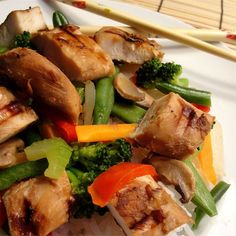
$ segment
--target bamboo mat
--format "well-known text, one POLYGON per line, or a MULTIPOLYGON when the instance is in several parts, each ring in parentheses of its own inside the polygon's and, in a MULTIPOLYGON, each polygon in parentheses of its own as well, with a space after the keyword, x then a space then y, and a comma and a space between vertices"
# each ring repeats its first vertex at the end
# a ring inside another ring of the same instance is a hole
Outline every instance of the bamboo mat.
MULTIPOLYGON (((119 0, 121 1, 138 5, 148 8, 152 10, 176 17, 187 23, 192 25, 198 28, 215 28, 219 29, 226 30, 236 31, 236 0, 119 0)), ((231 48, 236 49, 236 46, 230 45, 231 48)))

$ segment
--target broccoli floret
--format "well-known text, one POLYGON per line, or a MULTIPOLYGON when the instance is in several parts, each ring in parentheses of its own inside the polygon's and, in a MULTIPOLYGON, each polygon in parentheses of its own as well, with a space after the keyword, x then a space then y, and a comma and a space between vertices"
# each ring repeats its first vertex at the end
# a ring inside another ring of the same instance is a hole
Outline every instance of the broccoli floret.
POLYGON ((161 63, 161 62, 158 58, 154 58, 154 59, 148 61, 143 64, 136 73, 137 77, 137 84, 145 88, 154 88, 156 83, 161 82, 165 82, 174 84, 178 84, 179 82, 179 77, 182 73, 182 66, 174 63, 174 62, 161 63))
POLYGON ((154 58, 154 59, 147 61, 144 63, 142 65, 138 70, 136 73, 137 77, 137 85, 141 86, 145 88, 155 87, 156 80, 158 76, 158 72, 162 65, 161 61, 157 58, 154 58))
POLYGON ((170 62, 166 63, 162 63, 162 65, 159 70, 158 75, 158 77, 161 81, 166 82, 177 84, 178 82, 179 77, 182 73, 182 66, 173 62, 170 62))
POLYGON ((97 143, 86 146, 80 147, 78 143, 73 145, 73 151, 70 164, 68 165, 67 172, 71 183, 72 189, 74 195, 76 200, 73 209, 73 217, 90 217, 94 212, 103 213, 106 211, 106 208, 102 208, 93 205, 91 198, 87 191, 87 187, 92 183, 97 176, 108 169, 108 168, 121 162, 127 162, 131 160, 132 153, 130 144, 123 139, 119 139, 115 141, 107 143, 97 143))
POLYGON ((31 34, 27 31, 25 31, 21 34, 17 34, 14 39, 13 45, 15 48, 18 47, 26 47, 30 48, 31 46, 31 34))

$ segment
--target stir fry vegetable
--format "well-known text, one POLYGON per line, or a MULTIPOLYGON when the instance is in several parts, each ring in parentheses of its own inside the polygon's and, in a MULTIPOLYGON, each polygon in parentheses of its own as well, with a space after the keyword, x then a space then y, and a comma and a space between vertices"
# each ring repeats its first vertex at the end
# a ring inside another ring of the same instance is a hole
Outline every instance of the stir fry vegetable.
POLYGON ((162 63, 159 58, 155 58, 153 59, 145 62, 139 69, 136 73, 137 77, 137 84, 145 88, 153 88, 155 87, 157 82, 165 82, 173 84, 178 84, 179 82, 179 78, 182 73, 182 66, 177 64, 173 62, 162 63))
POLYGON ((132 163, 124 162, 126 163, 121 163, 110 168, 97 177, 93 183, 88 187, 88 191, 90 194, 92 198, 94 204, 103 207, 107 205, 116 192, 126 185, 129 181, 141 176, 147 175, 151 175, 153 178, 157 178, 157 174, 155 169, 153 166, 149 165, 142 164, 136 163, 132 163), (106 186, 105 188, 102 186, 106 186))
POLYGON ((53 26, 56 27, 61 27, 61 26, 69 24, 69 22, 65 16, 64 14, 59 11, 55 11, 53 14, 53 19, 52 17, 53 22, 53 26))
POLYGON ((212 147, 211 140, 211 136, 209 133, 206 137, 202 146, 202 148, 198 156, 199 163, 202 170, 207 180, 211 182, 211 183, 215 185, 217 180, 216 174, 214 169, 213 158, 212 147))
POLYGON ((27 31, 25 31, 21 34, 16 35, 14 40, 13 45, 15 47, 29 47, 29 49, 32 45, 31 44, 31 34, 27 31))
POLYGON ((181 79, 180 76, 182 73, 182 67, 179 65, 172 62, 162 63, 157 57, 151 60, 144 63, 139 69, 136 73, 137 75, 137 84, 145 88, 156 88, 162 92, 166 94, 172 92, 176 93, 178 94, 189 102, 198 104, 203 105, 208 107, 211 106, 211 92, 203 91, 191 88, 187 88, 188 86, 188 79, 184 78, 181 79))
POLYGON ((112 115, 116 116, 122 120, 123 121, 127 123, 136 123, 140 122, 144 115, 145 115, 146 111, 146 110, 133 104, 121 103, 115 103, 113 106, 112 111, 112 115))
POLYGON ((193 173, 195 178, 196 188, 195 194, 192 200, 193 203, 203 211, 209 215, 210 216, 212 216, 217 215, 217 211, 215 203, 213 198, 207 188, 201 177, 198 172, 195 168, 191 161, 192 160, 186 159, 185 162, 186 165, 190 168, 193 173))
POLYGON ((198 90, 196 89, 183 87, 176 85, 164 82, 159 82, 155 84, 157 89, 166 94, 172 92, 179 94, 182 97, 189 102, 199 104, 205 106, 211 106, 211 93, 206 91, 198 90))
POLYGON ((65 141, 63 139, 57 138, 53 138, 55 139, 47 139, 33 143, 32 145, 24 149, 27 157, 30 161, 33 161, 41 159, 46 157, 48 161, 49 164, 47 169, 46 169, 44 173, 47 177, 56 179, 60 177, 63 173, 65 169, 67 164, 69 163, 69 159, 71 155, 72 151, 71 147, 67 145, 65 141))
POLYGON ((27 162, 20 164, 14 166, 0 171, 0 190, 4 190, 8 188, 13 184, 17 182, 25 179, 34 177, 42 174, 48 166, 48 163, 46 159, 42 159, 42 160, 27 162))
POLYGON ((81 125, 76 126, 76 130, 78 141, 79 142, 94 142, 105 141, 109 141, 121 138, 125 138, 129 136, 135 129, 136 128, 136 124, 112 124, 110 125, 85 125, 79 126, 81 125))
MULTIPOLYGON (((223 181, 221 181, 211 190, 211 194, 215 202, 218 202, 221 198, 226 192, 230 186, 230 185, 223 181)), ((205 212, 200 209, 202 208, 198 207, 197 207, 194 212, 195 217, 194 219, 194 223, 192 227, 193 229, 197 229, 202 219, 205 215, 205 212)))
POLYGON ((79 144, 73 144, 73 151, 70 162, 67 168, 67 173, 71 183, 73 193, 75 194, 76 202, 73 207, 73 216, 78 217, 89 217, 95 212, 103 213, 105 210, 92 204, 91 198, 87 191, 87 187, 92 183, 97 176, 108 169, 108 168, 121 162, 127 162, 131 160, 132 153, 130 144, 122 139, 120 139, 113 142, 106 143, 98 143, 86 146, 80 147, 79 144))
POLYGON ((111 113, 114 102, 114 90, 113 83, 114 77, 119 71, 117 67, 116 66, 116 71, 115 75, 108 77, 103 78, 98 81, 96 85, 96 95, 94 113, 94 118, 93 123, 96 124, 107 124, 111 113))

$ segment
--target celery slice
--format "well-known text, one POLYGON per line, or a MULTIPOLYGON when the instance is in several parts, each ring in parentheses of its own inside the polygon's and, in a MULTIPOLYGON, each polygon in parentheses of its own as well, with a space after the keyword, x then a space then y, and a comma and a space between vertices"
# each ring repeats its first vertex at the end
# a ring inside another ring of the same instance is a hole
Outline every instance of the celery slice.
POLYGON ((34 143, 30 146, 24 149, 28 160, 33 161, 41 159, 46 157, 48 161, 49 164, 47 169, 45 170, 44 175, 50 178, 56 179, 60 177, 63 173, 66 167, 69 162, 70 157, 72 153, 72 149, 63 139, 59 138, 55 138, 51 139, 45 139, 34 143))

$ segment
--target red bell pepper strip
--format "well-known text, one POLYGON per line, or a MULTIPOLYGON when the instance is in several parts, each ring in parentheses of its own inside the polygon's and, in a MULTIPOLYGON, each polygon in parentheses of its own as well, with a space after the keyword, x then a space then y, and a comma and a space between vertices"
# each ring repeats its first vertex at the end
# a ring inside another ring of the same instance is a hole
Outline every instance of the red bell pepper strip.
POLYGON ((2 198, 1 194, 0 197, 0 226, 1 228, 7 219, 6 211, 5 208, 2 198))
POLYGON ((200 110, 201 110, 208 113, 210 111, 210 107, 198 104, 196 104, 192 103, 193 107, 194 106, 200 110))
POLYGON ((52 121, 55 125, 58 130, 59 134, 61 134, 61 136, 67 143, 71 143, 72 142, 77 141, 77 136, 75 128, 75 126, 67 121, 62 119, 58 118, 57 119, 53 119, 52 121))
POLYGON ((51 121, 55 126, 61 138, 63 138, 67 143, 71 143, 72 142, 77 141, 77 136, 75 128, 76 126, 63 117, 60 113, 55 111, 54 112, 50 112, 46 111, 44 113, 51 121))
POLYGON ((88 192, 89 192, 92 198, 93 203, 102 207, 106 206, 112 198, 116 192, 123 188, 127 183, 136 178, 142 176, 146 175, 150 175, 154 178, 157 178, 157 174, 155 169, 153 166, 144 164, 124 162, 111 167, 106 171, 99 175, 94 181, 88 188, 88 192))

